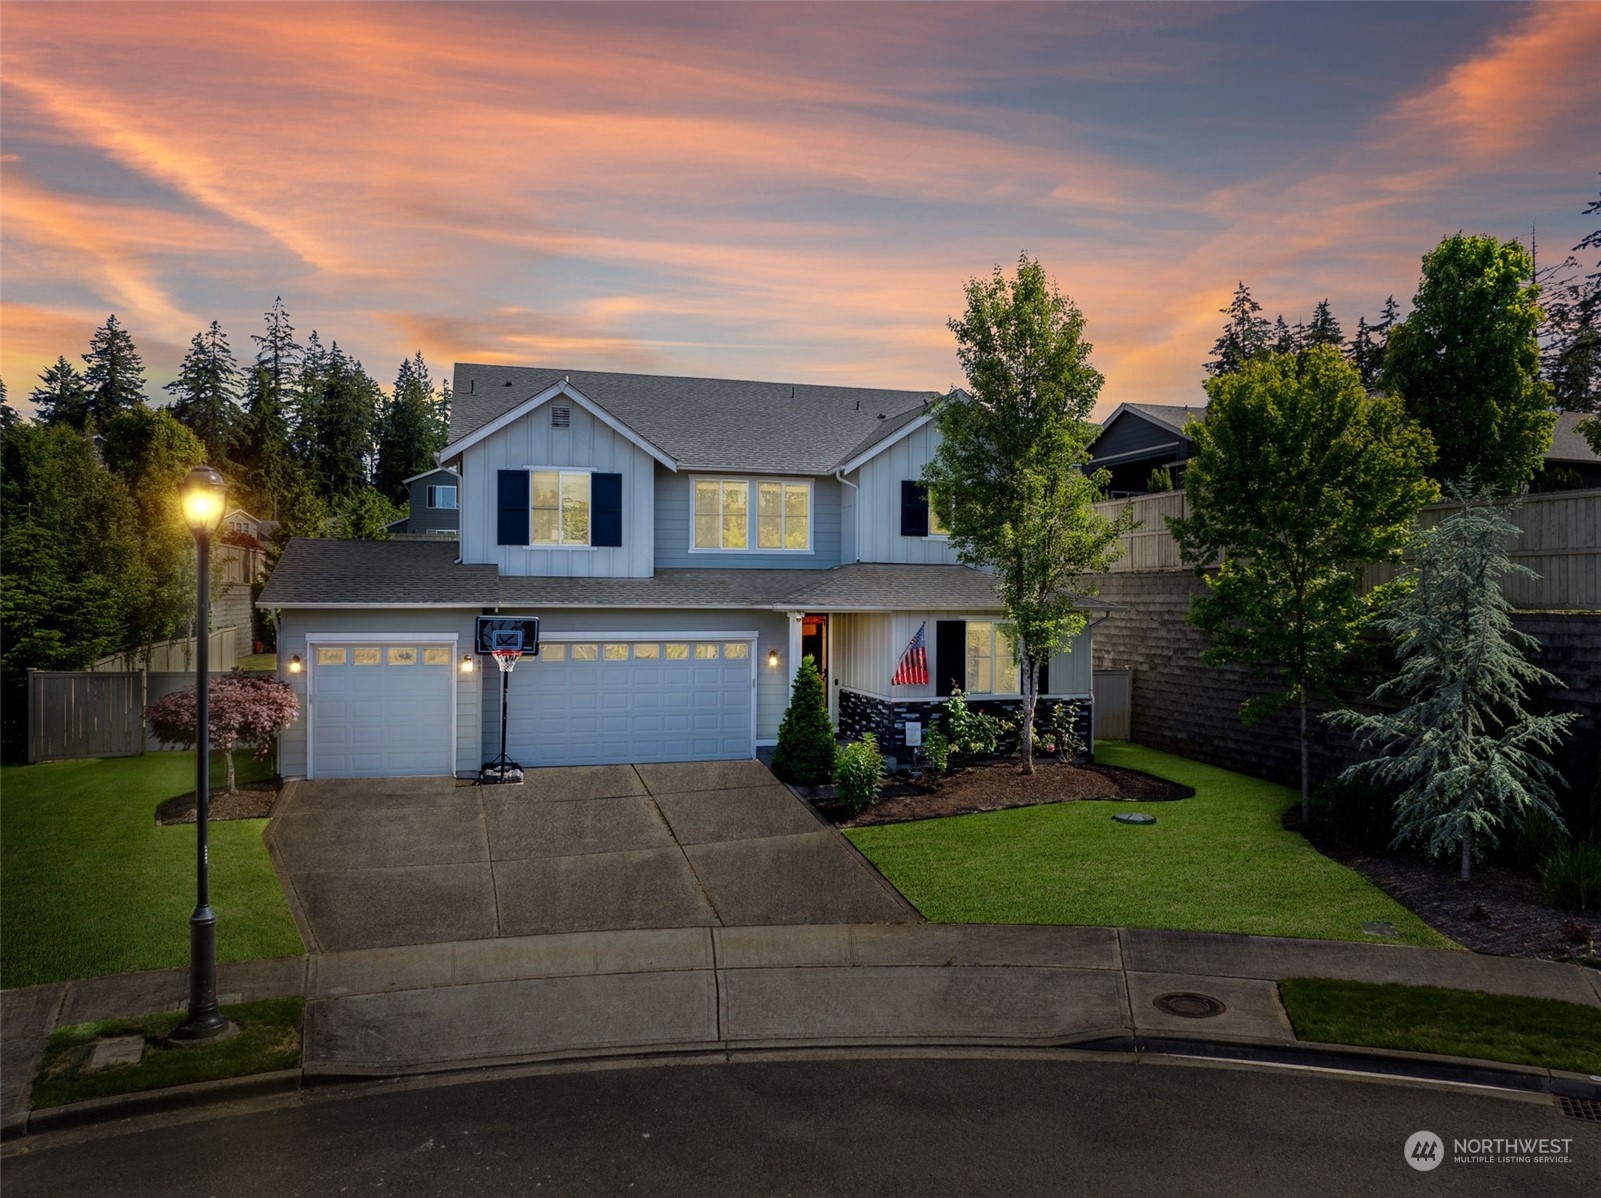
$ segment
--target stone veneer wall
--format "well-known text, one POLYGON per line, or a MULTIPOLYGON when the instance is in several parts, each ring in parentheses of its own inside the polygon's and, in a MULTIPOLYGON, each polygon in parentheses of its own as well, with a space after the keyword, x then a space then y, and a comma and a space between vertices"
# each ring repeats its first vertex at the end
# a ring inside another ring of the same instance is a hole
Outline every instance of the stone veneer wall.
MULTIPOLYGON (((905 725, 908 720, 922 722, 925 734, 944 710, 945 699, 887 701, 842 688, 839 693, 837 730, 840 736, 854 740, 871 731, 884 754, 898 757, 906 754, 905 725)), ((1011 718, 1021 708, 1021 699, 969 699, 969 709, 1002 718, 1011 718)), ((1088 744, 1091 731, 1091 700, 1078 698, 1079 708, 1077 724, 1079 734, 1088 744)), ((1041 697, 1036 710, 1036 724, 1049 714, 1050 707, 1057 701, 1041 697)), ((1016 746, 1016 736, 1001 740, 1002 751, 1009 751, 1016 746)))
MULTIPOLYGON (((1139 743, 1298 787, 1299 763, 1295 713, 1287 711, 1247 729, 1238 719, 1240 702, 1267 689, 1240 666, 1207 667, 1199 660, 1210 639, 1185 622, 1191 596, 1204 591, 1204 581, 1188 571, 1110 574, 1097 579, 1101 597, 1122 606, 1093 629, 1094 663, 1097 669, 1129 669, 1132 674, 1132 737, 1139 743)), ((1540 698, 1554 709, 1575 711, 1581 715, 1556 763, 1572 789, 1587 795, 1595 787, 1601 744, 1601 612, 1521 612, 1514 617, 1516 627, 1541 641, 1537 663, 1565 681, 1566 688, 1550 688, 1540 698)), ((1311 760, 1315 782, 1326 779, 1362 755, 1347 736, 1315 720, 1311 760)))

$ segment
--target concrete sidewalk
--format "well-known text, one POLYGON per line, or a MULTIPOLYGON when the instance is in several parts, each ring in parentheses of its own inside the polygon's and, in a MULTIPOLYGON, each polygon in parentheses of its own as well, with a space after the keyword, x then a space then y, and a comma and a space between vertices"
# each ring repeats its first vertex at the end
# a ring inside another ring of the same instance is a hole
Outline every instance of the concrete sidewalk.
MULTIPOLYGON (((1432 985, 1565 1000, 1601 1007, 1601 974, 1575 966, 1408 947, 1137 929, 1074 927, 873 924, 598 931, 363 950, 222 966, 218 985, 225 1002, 300 994, 309 999, 304 1074, 322 1078, 418 1073, 496 1064, 669 1052, 788 1047, 943 1045, 1063 1047, 1130 1035, 1272 1045, 1295 1042, 1275 989, 1280 977, 1311 976, 1432 985), (1226 1008, 1211 1018, 1189 1018, 1157 1009, 1154 999, 1173 992, 1208 995, 1226 1008)), ((5 1055, 4 1123, 9 1135, 27 1120, 27 1088, 49 1030, 66 1024, 182 1006, 186 973, 177 969, 8 991, 2 996, 5 1055)))

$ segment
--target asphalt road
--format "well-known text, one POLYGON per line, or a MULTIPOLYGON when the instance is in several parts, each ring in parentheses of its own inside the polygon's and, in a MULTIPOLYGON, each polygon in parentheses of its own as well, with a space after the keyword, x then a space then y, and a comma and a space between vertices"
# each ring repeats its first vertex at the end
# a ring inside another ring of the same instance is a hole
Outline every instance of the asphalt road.
POLYGON ((138 1130, 42 1139, 0 1162, 6 1198, 42 1195, 290 1197, 296 1195, 830 1195, 1245 1195, 1594 1194, 1601 1179, 1601 1125, 1564 1117, 1551 1106, 1493 1096, 1281 1071, 1071 1059, 869 1059, 855 1058, 614 1069, 314 1095, 269 1108, 210 1115, 138 1130), (1449 1159, 1456 1137, 1567 1137, 1568 1164, 1458 1164, 1449 1159), (1442 1136, 1447 1159, 1432 1172, 1416 1172, 1402 1158, 1406 1137, 1424 1128, 1442 1136))

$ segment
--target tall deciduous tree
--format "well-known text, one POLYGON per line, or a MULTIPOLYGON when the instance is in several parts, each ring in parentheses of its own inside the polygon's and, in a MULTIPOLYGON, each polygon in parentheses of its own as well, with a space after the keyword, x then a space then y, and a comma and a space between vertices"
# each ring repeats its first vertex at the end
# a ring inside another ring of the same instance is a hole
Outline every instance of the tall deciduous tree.
POLYGON ((120 325, 115 314, 110 314, 105 323, 92 335, 89 351, 83 355, 86 366, 83 377, 88 396, 88 416, 102 426, 119 412, 145 406, 143 365, 130 334, 120 325))
POLYGON ((1431 431, 1437 449, 1436 476, 1442 483, 1460 481, 1469 474, 1499 495, 1522 490, 1540 467, 1555 423, 1548 386, 1539 376, 1539 346, 1535 336, 1541 317, 1530 257, 1517 242, 1459 233, 1444 239, 1423 261, 1422 277, 1411 314, 1391 332, 1385 358, 1383 385, 1402 397, 1409 414, 1431 431))
POLYGON ((375 486, 385 497, 397 503, 406 501, 407 491, 404 480, 434 467, 439 450, 445 446, 449 419, 435 390, 422 354, 419 350, 414 357, 401 362, 392 395, 383 403, 378 420, 375 486))
POLYGON ((1549 782, 1560 778, 1545 757, 1556 748, 1576 714, 1534 715, 1524 707, 1531 686, 1561 683, 1528 659, 1539 643, 1513 627, 1499 580, 1509 574, 1533 572, 1511 563, 1504 548, 1519 529, 1485 496, 1459 489, 1452 495, 1462 508, 1423 534, 1409 578, 1412 583, 1377 624, 1396 639, 1400 671, 1373 693, 1377 701, 1402 704, 1393 714, 1334 713, 1330 719, 1358 734, 1362 743, 1384 754, 1345 772, 1403 786, 1397 805, 1397 843, 1418 840, 1433 854, 1457 850, 1460 881, 1469 882, 1476 848, 1495 843, 1498 830, 1506 821, 1537 812, 1562 827, 1549 782))
POLYGON ((1204 422, 1188 426, 1195 449, 1184 478, 1189 516, 1169 522, 1186 561, 1205 577, 1208 592, 1195 598, 1188 620, 1213 638, 1202 659, 1209 664, 1240 663, 1279 688, 1245 703, 1240 714, 1248 725, 1292 703, 1300 711, 1302 818, 1309 819, 1308 705, 1313 694, 1328 698, 1345 678, 1358 638, 1383 596, 1361 594, 1362 564, 1398 560, 1417 512, 1436 492, 1425 476, 1431 454, 1428 435, 1407 417, 1397 399, 1368 395, 1355 369, 1330 346, 1308 350, 1302 362, 1289 355, 1273 355, 1206 384, 1210 400, 1204 422))
POLYGON ((1208 375, 1214 377, 1234 372, 1245 362, 1263 353, 1267 348, 1269 333, 1268 321, 1259 315, 1262 306, 1252 298, 1249 288, 1242 280, 1238 285, 1230 304, 1219 311, 1228 318, 1222 333, 1214 345, 1211 358, 1204 367, 1208 375))
POLYGON ((63 425, 82 432, 87 426, 91 411, 88 391, 82 376, 65 356, 59 356, 56 362, 39 376, 40 385, 33 389, 29 399, 38 407, 38 420, 49 425, 63 425))
POLYGON ((205 447, 208 460, 214 463, 223 463, 243 438, 242 413, 239 404, 239 371, 226 335, 214 319, 208 328, 192 337, 190 348, 180 364, 177 378, 164 388, 176 397, 171 411, 177 420, 195 433, 205 447))
POLYGON ((1108 480, 1107 471, 1085 474, 1089 443, 1100 430, 1088 420, 1104 378, 1090 363, 1082 312, 1049 281, 1041 265, 1023 254, 1011 279, 998 266, 990 278, 967 281, 965 315, 949 321, 968 386, 936 401, 934 421, 942 441, 922 477, 933 495, 952 497, 947 522, 951 543, 964 564, 993 570, 1020 660, 1023 692, 1022 751, 1025 772, 1033 772, 1033 733, 1039 666, 1081 631, 1086 621, 1077 601, 1088 593, 1084 576, 1107 569, 1119 554, 1118 537, 1132 527, 1131 511, 1112 521, 1093 510, 1108 480))

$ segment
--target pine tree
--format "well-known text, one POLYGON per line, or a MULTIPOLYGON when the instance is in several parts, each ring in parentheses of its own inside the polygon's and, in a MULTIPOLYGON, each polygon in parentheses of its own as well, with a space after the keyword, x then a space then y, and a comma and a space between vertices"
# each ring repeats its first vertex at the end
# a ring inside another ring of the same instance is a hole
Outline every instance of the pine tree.
POLYGON ((1399 306, 1393 295, 1389 295, 1383 305, 1379 322, 1372 326, 1376 347, 1372 358, 1374 386, 1378 386, 1382 379, 1384 367, 1391 335, 1399 320, 1399 306))
POLYGON ((374 483, 379 492, 394 502, 404 502, 406 497, 405 479, 435 466, 438 451, 446 444, 440 418, 440 400, 436 395, 423 355, 418 351, 414 357, 401 363, 391 397, 384 401, 378 422, 377 439, 377 460, 374 483))
POLYGON ((40 375, 40 385, 31 392, 30 399, 38 407, 38 420, 45 425, 64 425, 82 432, 86 428, 90 415, 90 405, 88 391, 83 379, 71 362, 61 355, 57 362, 40 375))
MULTIPOLYGON (((1581 275, 1577 255, 1601 250, 1601 229, 1585 236, 1561 264, 1536 273, 1536 281, 1542 284, 1545 317, 1540 332, 1542 344, 1542 373, 1551 385, 1553 401, 1561 411, 1601 412, 1601 261, 1597 261, 1593 272, 1581 275)), ((1595 199, 1582 212, 1587 216, 1601 213, 1601 198, 1595 199)))
POLYGON ((798 785, 815 785, 826 783, 831 776, 836 746, 835 734, 827 710, 822 679, 813 656, 807 655, 802 660, 796 674, 790 702, 781 721, 772 766, 774 774, 781 780, 798 785))
POLYGON ((181 362, 177 378, 163 388, 177 397, 171 409, 174 417, 200 437, 210 463, 221 463, 227 460, 232 449, 243 440, 242 412, 239 406, 239 371, 226 336, 214 319, 208 329, 193 336, 189 351, 181 362))
POLYGON ((319 409, 329 365, 328 351, 322 346, 318 332, 313 329, 303 350, 294 381, 292 410, 287 413, 291 434, 291 449, 296 460, 309 468, 316 456, 319 409))
POLYGON ((1258 315, 1262 306, 1252 298, 1249 287, 1241 280, 1229 305, 1219 311, 1228 317, 1223 332, 1213 346, 1211 359, 1203 367, 1209 376, 1216 377, 1237 371, 1244 363, 1261 354, 1266 349, 1268 328, 1266 320, 1258 315))
POLYGON ((1325 345, 1339 349, 1343 348, 1344 339, 1341 325, 1332 313, 1329 301, 1326 297, 1316 305, 1313 317, 1306 329, 1301 348, 1305 350, 1314 346, 1325 345))
POLYGON ((247 381, 243 441, 239 456, 254 490, 268 497, 270 505, 275 505, 285 489, 287 474, 292 468, 290 419, 296 379, 304 351, 294 338, 294 328, 280 296, 264 316, 266 332, 251 337, 257 348, 256 361, 247 381))
POLYGON ((317 491, 325 500, 335 500, 367 485, 381 388, 366 374, 359 361, 347 356, 336 342, 322 353, 314 332, 309 340, 301 371, 296 439, 317 491))
POLYGON ((1375 700, 1404 704, 1392 714, 1333 713, 1332 721, 1357 733, 1362 744, 1384 755, 1346 770, 1345 777, 1366 777, 1404 787, 1397 801, 1397 843, 1420 841, 1433 856, 1456 849, 1461 882, 1469 882, 1475 853, 1495 843, 1503 825, 1535 813, 1562 827, 1549 782, 1562 779, 1545 758, 1557 746, 1577 715, 1532 715, 1524 706, 1531 686, 1559 683, 1558 678, 1529 661, 1539 642, 1514 628, 1499 579, 1510 574, 1533 575, 1510 561, 1504 547, 1519 530, 1488 496, 1458 487, 1451 496, 1462 508, 1422 536, 1411 575, 1413 583, 1377 625, 1396 639, 1400 672, 1373 692, 1375 700))
POLYGON ((1345 356, 1358 371, 1365 388, 1371 391, 1376 387, 1378 374, 1377 361, 1382 350, 1373 327, 1368 325, 1364 316, 1359 317, 1357 329, 1345 351, 1345 356))
POLYGON ((1301 347, 1295 331, 1286 323, 1281 313, 1274 321, 1268 344, 1272 354, 1289 355, 1297 354, 1301 347))
POLYGON ((20 418, 18 412, 10 407, 8 401, 8 395, 4 381, 0 378, 0 433, 15 427, 20 418))
POLYGON ((118 413, 145 406, 143 365, 130 334, 120 326, 113 313, 92 336, 89 351, 82 356, 87 366, 82 377, 88 393, 89 418, 102 425, 118 413))

